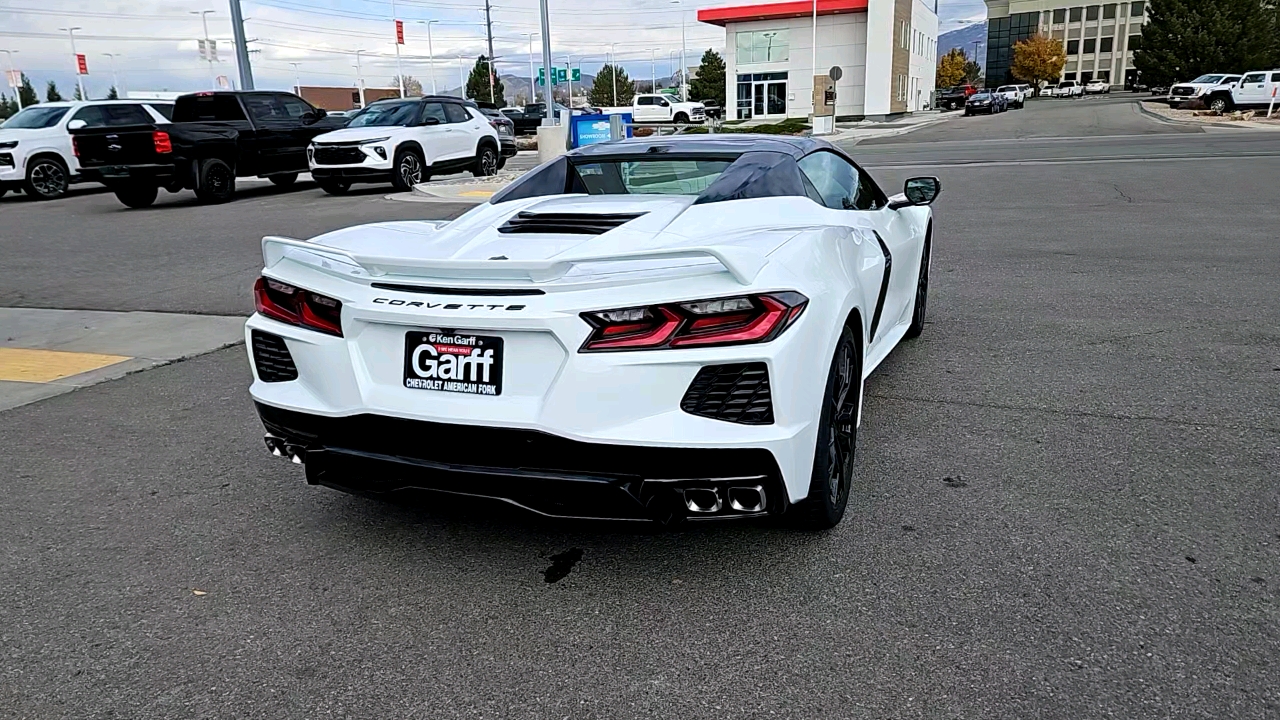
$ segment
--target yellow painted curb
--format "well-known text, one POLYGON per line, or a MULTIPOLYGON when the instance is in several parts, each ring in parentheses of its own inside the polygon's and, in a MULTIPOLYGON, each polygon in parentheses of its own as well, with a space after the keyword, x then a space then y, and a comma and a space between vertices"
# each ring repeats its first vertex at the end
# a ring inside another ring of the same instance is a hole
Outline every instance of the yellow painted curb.
POLYGON ((465 191, 459 193, 459 196, 472 197, 490 197, 495 194, 493 191, 465 191))
POLYGON ((11 381, 35 383, 46 383, 122 362, 131 358, 123 356, 101 354, 15 348, 0 348, 0 381, 11 381))

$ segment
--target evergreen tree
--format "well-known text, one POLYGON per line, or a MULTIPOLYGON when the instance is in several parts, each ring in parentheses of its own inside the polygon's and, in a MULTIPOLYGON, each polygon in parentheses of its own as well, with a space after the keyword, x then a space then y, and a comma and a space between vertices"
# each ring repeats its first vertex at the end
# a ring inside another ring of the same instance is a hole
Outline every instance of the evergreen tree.
POLYGON ((605 64, 596 75, 593 84, 588 93, 588 102, 592 105, 598 107, 604 107, 627 106, 631 105, 635 94, 633 82, 626 73, 625 69, 620 66, 605 64), (613 81, 615 72, 617 73, 616 92, 616 101, 614 93, 615 86, 613 81))
POLYGON ((1257 69, 1268 69, 1280 64, 1280 40, 1276 5, 1268 0, 1148 0, 1147 11, 1149 19, 1143 28, 1140 47, 1135 52, 1134 65, 1142 74, 1143 84, 1154 86, 1189 80, 1202 74, 1217 72, 1239 73, 1257 69))
POLYGON ((7 119, 18 112, 18 108, 16 100, 10 98, 6 95, 0 93, 0 120, 7 119))
POLYGON ((964 79, 966 83, 978 85, 982 75, 982 68, 978 62, 971 60, 964 64, 964 79))
POLYGON ((504 86, 499 75, 494 72, 492 90, 490 85, 489 74, 491 70, 490 62, 485 55, 481 55, 477 60, 467 80, 466 87, 466 97, 479 101, 501 104, 505 102, 504 86))
POLYGON ((115 100, 119 99, 118 89, 114 86, 111 86, 105 99, 110 100, 115 100))
POLYGON ((77 101, 81 101, 85 100, 81 92, 79 84, 77 82, 73 95, 73 100, 77 101))
POLYGON ((59 92, 55 81, 49 79, 46 89, 46 101, 53 102, 62 101, 63 99, 59 92))
POLYGON ((30 106, 38 104, 39 100, 35 90, 31 83, 29 78, 23 73, 21 77, 22 84, 18 91, 18 96, 24 108, 30 106))
POLYGON ((720 104, 726 101, 726 65, 721 55, 713 50, 709 49, 704 52, 695 78, 690 83, 689 100, 700 101, 713 100, 720 104))

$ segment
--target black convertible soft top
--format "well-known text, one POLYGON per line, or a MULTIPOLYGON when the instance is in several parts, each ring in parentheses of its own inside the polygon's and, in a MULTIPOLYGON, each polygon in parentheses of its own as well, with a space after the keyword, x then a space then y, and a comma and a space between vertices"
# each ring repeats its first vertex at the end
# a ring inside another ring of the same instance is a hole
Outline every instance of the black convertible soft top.
POLYGON ((493 204, 525 198, 587 192, 572 165, 614 160, 634 160, 644 157, 660 157, 664 159, 721 159, 733 161, 697 198, 695 204, 761 197, 806 196, 805 181, 797 164, 798 159, 818 150, 830 151, 852 160, 830 143, 818 138, 743 134, 726 135, 719 134, 642 138, 595 144, 574 150, 528 173, 491 198, 493 204))

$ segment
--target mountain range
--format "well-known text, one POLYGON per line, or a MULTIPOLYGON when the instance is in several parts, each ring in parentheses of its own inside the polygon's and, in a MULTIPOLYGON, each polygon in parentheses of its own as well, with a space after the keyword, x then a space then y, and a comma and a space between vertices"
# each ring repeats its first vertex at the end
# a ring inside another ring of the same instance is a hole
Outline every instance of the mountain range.
POLYGON ((987 23, 985 21, 971 24, 943 34, 938 37, 938 57, 940 58, 954 48, 962 48, 968 57, 972 58, 975 50, 974 42, 981 43, 982 49, 977 60, 979 64, 985 68, 987 35, 987 23))

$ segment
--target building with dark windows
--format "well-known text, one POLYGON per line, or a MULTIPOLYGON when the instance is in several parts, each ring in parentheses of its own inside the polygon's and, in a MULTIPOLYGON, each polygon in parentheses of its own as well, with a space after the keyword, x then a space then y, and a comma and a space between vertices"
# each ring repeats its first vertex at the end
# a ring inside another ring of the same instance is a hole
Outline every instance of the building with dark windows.
POLYGON ((1009 72, 1014 44, 1039 33, 1060 40, 1067 51, 1067 61, 1060 80, 1073 80, 1084 83, 1100 78, 1113 86, 1131 86, 1137 82, 1137 72, 1133 66, 1133 54, 1140 44, 1142 26, 1146 19, 1146 0, 1083 5, 1061 0, 985 0, 988 10, 988 39, 986 51, 986 86, 991 87, 1018 82, 1009 72))
POLYGON ((725 28, 726 95, 725 104, 727 119, 764 119, 807 118, 813 111, 813 76, 840 67, 840 77, 836 82, 835 114, 837 118, 885 118, 925 109, 934 90, 938 24, 935 0, 816 0, 790 0, 735 6, 700 8, 698 20, 725 28), (815 69, 813 37, 815 6, 817 45, 815 69))

